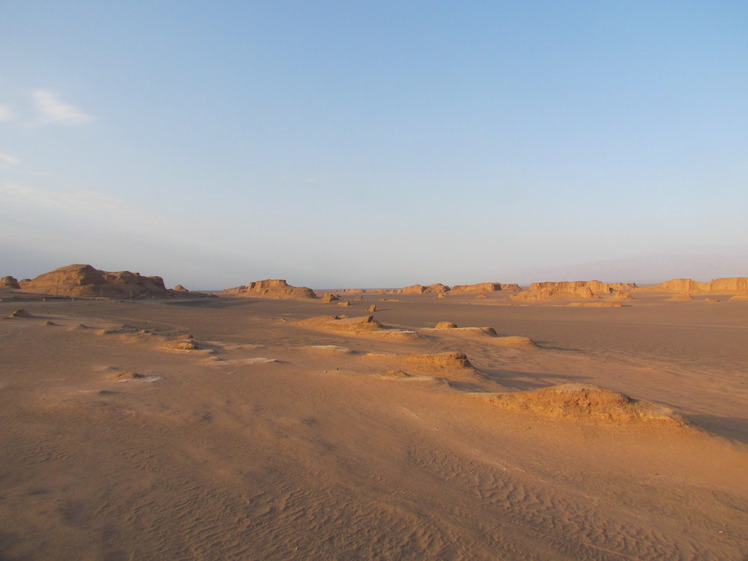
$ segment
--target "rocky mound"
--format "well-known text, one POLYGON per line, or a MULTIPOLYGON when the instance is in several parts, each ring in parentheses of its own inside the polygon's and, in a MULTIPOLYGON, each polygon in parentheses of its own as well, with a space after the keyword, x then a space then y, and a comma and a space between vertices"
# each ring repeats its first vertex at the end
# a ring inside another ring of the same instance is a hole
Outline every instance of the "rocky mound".
POLYGON ((41 275, 29 281, 22 281, 19 287, 26 292, 56 296, 64 296, 86 298, 94 298, 98 297, 119 299, 134 298, 167 297, 172 295, 171 291, 167 290, 161 277, 157 276, 144 276, 129 271, 113 272, 98 270, 90 265, 75 264, 59 268, 55 270, 41 275))
POLYGON ((410 355, 403 357, 403 360, 416 368, 431 369, 455 369, 468 368, 473 367, 464 353, 456 352, 443 352, 445 353, 424 354, 410 355))
POLYGON ((613 299, 618 300, 629 300, 633 299, 633 297, 631 293, 625 290, 617 290, 612 296, 613 299))
POLYGON ((189 290, 182 285, 180 284, 176 284, 178 285, 174 286, 173 291, 177 292, 181 292, 185 293, 186 292, 190 292, 189 290))
POLYGON ((223 295, 264 298, 316 298, 317 296, 312 289, 305 287, 296 287, 288 284, 286 280, 278 279, 268 279, 266 280, 252 282, 248 285, 244 285, 222 291, 223 295))
POLYGON ((427 288, 425 286, 418 284, 414 284, 416 285, 407 286, 398 291, 403 294, 423 294, 427 288))
POLYGON ((457 285, 452 287, 451 292, 453 294, 479 294, 487 292, 496 292, 502 290, 502 285, 499 283, 486 282, 488 283, 482 283, 467 285, 457 285))
POLYGON ((709 284, 709 292, 714 293, 735 294, 748 293, 748 277, 733 277, 731 278, 723 278, 712 280, 709 284))
POLYGON ((709 292, 709 283, 698 282, 691 279, 683 278, 681 279, 672 279, 663 283, 661 283, 650 288, 650 290, 669 292, 680 292, 684 293, 701 292, 709 292))
POLYGON ((306 326, 319 328, 344 333, 368 333, 384 329, 383 325, 375 320, 371 315, 357 317, 319 316, 298 321, 297 324, 306 326))
POLYGON ((437 283, 426 286, 418 284, 405 287, 396 292, 404 294, 419 294, 432 293, 441 294, 446 293, 450 291, 449 287, 441 283, 437 283))
POLYGON ((505 409, 526 411, 547 417, 573 419, 587 419, 603 422, 620 423, 637 422, 660 423, 672 426, 684 426, 687 422, 668 408, 651 402, 636 400, 624 394, 586 384, 564 384, 540 389, 513 393, 496 394, 488 398, 488 402, 505 409))
POLYGON ((18 280, 11 276, 6 276, 1 278, 0 279, 0 288, 4 288, 19 289, 20 287, 18 280))
POLYGON ((512 296, 513 299, 530 301, 535 300, 543 300, 556 297, 577 298, 589 299, 609 295, 615 290, 629 290, 637 287, 634 283, 614 283, 610 284, 594 280, 592 281, 585 281, 543 282, 533 283, 529 289, 512 296))

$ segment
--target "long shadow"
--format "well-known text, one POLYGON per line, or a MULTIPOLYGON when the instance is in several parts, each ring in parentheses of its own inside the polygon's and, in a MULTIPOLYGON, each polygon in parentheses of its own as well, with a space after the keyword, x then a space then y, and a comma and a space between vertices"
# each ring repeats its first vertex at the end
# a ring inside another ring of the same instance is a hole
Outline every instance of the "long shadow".
POLYGON ((212 297, 207 297, 191 300, 187 300, 167 301, 163 303, 169 306, 198 307, 220 309, 224 309, 230 307, 239 307, 257 304, 257 300, 247 299, 235 299, 212 297))
POLYGON ((480 371, 488 378, 493 381, 512 388, 523 391, 547 387, 551 385, 548 381, 549 379, 562 381, 570 383, 587 381, 592 378, 588 376, 574 376, 555 374, 541 373, 522 371, 513 371, 500 369, 480 368, 480 371))
POLYGON ((702 428, 716 435, 733 440, 748 444, 748 419, 744 418, 730 417, 724 417, 712 415, 684 415, 689 421, 702 428))

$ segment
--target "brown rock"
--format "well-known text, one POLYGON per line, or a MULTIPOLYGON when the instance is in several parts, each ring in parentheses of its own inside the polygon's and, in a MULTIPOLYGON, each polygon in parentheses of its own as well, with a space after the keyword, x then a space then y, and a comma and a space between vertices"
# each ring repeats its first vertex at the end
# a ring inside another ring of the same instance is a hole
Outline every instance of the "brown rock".
POLYGON ((0 279, 0 288, 4 288, 19 289, 20 287, 18 280, 11 276, 6 276, 1 278, 0 279))
POLYGON ((669 409, 651 402, 635 400, 624 394, 586 384, 564 384, 535 390, 495 395, 487 399, 490 403, 506 409, 521 410, 548 417, 574 419, 588 419, 596 421, 617 423, 628 422, 652 422, 675 426, 684 426, 686 421, 669 409))
POLYGON ((529 289, 512 296, 511 298, 517 300, 542 300, 556 297, 577 298, 589 299, 610 294, 615 290, 621 290, 634 288, 637 286, 632 283, 617 283, 609 284, 594 280, 592 281, 550 282, 543 282, 533 283, 529 289))
POLYGON ((51 295, 90 298, 98 297, 109 298, 128 298, 165 297, 172 294, 166 289, 162 278, 157 276, 145 276, 127 271, 113 272, 98 270, 89 265, 81 265, 77 264, 60 268, 41 275, 30 281, 22 283, 22 289, 26 292, 51 295))
POLYGON ((451 292, 453 294, 478 294, 486 292, 496 292, 502 290, 502 285, 499 283, 493 283, 489 282, 487 283, 483 283, 468 285, 457 285, 452 287, 451 292))
POLYGON ((278 279, 268 279, 266 280, 252 282, 247 286, 244 285, 222 291, 222 295, 230 295, 246 297, 269 298, 316 298, 317 296, 312 289, 305 287, 297 287, 287 284, 286 280, 278 279))

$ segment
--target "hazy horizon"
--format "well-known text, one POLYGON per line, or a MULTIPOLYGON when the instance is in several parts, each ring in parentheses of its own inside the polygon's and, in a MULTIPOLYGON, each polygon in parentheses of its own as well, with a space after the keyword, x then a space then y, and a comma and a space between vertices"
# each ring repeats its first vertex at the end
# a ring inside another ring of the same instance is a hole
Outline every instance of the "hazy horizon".
POLYGON ((5 4, 0 28, 0 222, 0 275, 34 276, 71 263, 87 263, 104 270, 133 270, 193 288, 223 288, 265 278, 286 278, 290 283, 318 288, 565 280, 544 275, 607 274, 665 277, 748 274, 744 241, 748 239, 748 81, 747 5, 736 1, 685 6, 680 3, 513 2, 340 4, 336 3, 183 3, 67 4, 35 0, 5 4), (737 245, 723 255, 709 249, 737 245), (705 248, 680 256, 681 248, 705 248))

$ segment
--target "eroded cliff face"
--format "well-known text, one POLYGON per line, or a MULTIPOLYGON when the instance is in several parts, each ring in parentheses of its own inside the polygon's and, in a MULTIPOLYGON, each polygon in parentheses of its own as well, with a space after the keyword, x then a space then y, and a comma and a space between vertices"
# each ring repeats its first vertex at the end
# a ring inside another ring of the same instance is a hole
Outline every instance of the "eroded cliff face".
POLYGON ((247 285, 227 289, 221 292, 225 295, 229 295, 247 297, 274 298, 316 298, 317 296, 312 289, 305 287, 297 287, 288 284, 286 280, 280 279, 268 279, 264 280, 251 282, 247 285))
POLYGON ((124 298, 165 297, 172 294, 165 286, 162 278, 158 276, 145 276, 128 271, 110 272, 96 269, 90 265, 84 264, 73 264, 41 275, 31 280, 20 282, 20 288, 25 292, 61 296, 88 298, 94 298, 98 297, 119 299, 124 298))
POLYGON ((511 297, 518 300, 542 300, 555 297, 569 297, 589 299, 610 295, 617 291, 632 290, 636 288, 635 283, 605 283, 595 280, 591 281, 549 282, 543 282, 533 283, 530 288, 511 297))

